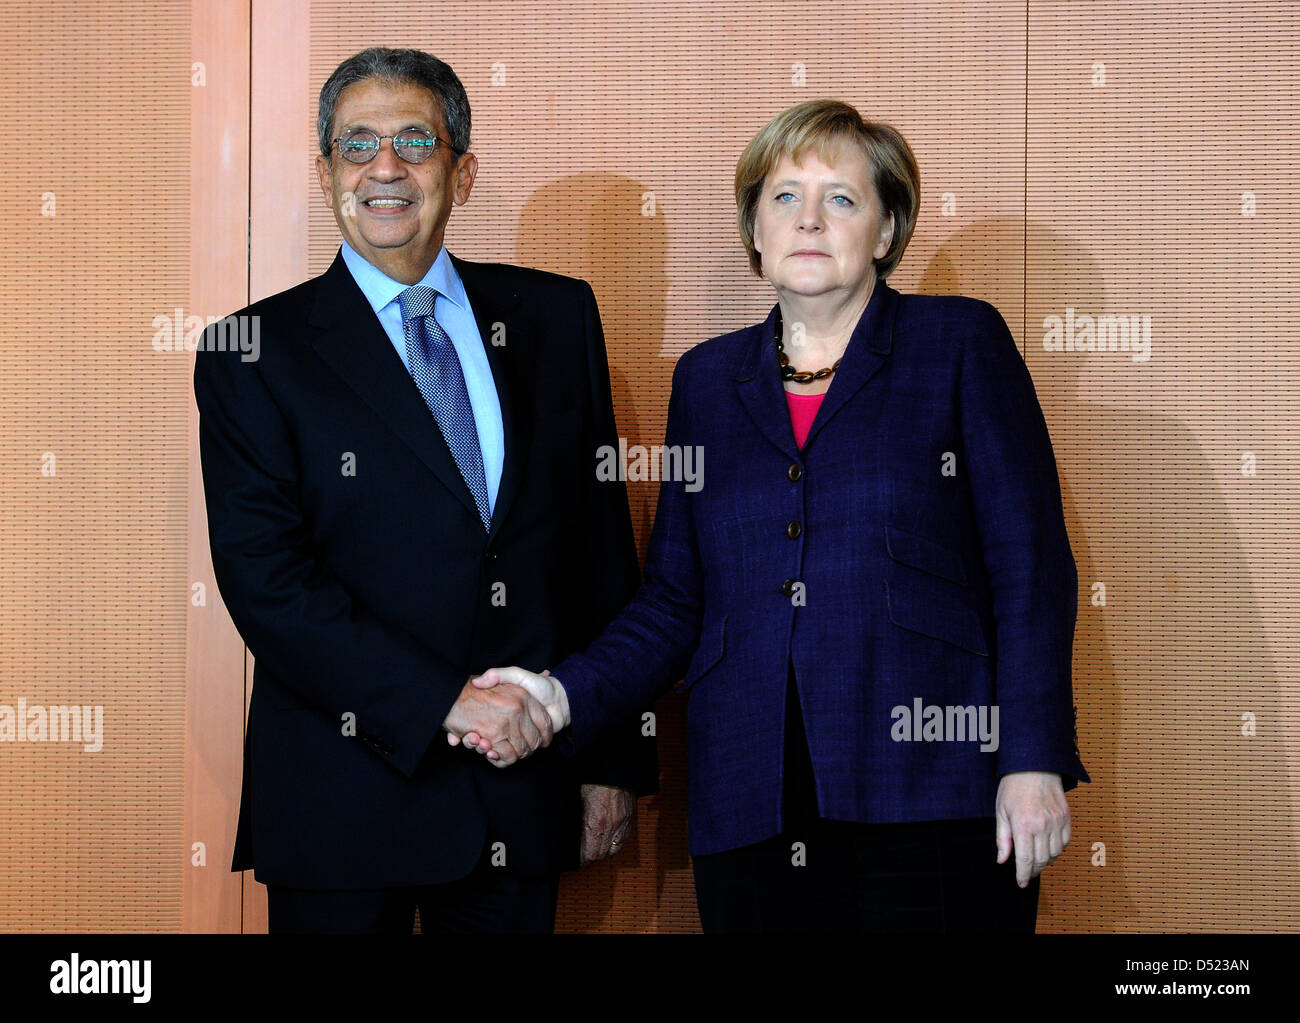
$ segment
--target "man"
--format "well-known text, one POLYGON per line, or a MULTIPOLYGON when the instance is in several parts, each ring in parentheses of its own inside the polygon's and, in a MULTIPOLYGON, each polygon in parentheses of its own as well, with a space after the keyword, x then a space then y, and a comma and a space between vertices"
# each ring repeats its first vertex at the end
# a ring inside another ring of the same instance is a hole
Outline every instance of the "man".
POLYGON ((632 821, 635 796, 657 788, 656 751, 636 720, 577 764, 546 749, 507 772, 446 740, 472 731, 521 750, 551 741, 550 718, 539 704, 514 686, 480 692, 471 675, 499 662, 546 667, 589 642, 636 589, 638 573, 626 491, 595 477, 595 451, 617 441, 602 330, 592 289, 582 281, 507 265, 471 263, 449 255, 442 242, 452 207, 467 202, 478 166, 469 149, 470 111, 464 89, 448 65, 421 51, 370 48, 341 63, 321 89, 318 178, 344 239, 326 273, 235 314, 257 319, 260 357, 222 351, 211 328, 197 357, 194 378, 213 563, 222 596, 256 663, 246 742, 241 807, 233 866, 267 884, 271 931, 409 932, 417 904, 423 931, 551 931, 559 872, 618 851, 632 821))

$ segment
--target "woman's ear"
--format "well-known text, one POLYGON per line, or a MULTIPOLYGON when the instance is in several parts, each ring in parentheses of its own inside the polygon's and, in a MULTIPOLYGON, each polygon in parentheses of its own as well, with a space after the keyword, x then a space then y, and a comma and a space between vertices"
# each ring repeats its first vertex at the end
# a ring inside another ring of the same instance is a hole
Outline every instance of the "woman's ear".
POLYGON ((880 237, 880 241, 875 250, 874 254, 877 259, 883 258, 887 254, 892 243, 895 222, 893 212, 890 211, 887 224, 883 226, 880 237))

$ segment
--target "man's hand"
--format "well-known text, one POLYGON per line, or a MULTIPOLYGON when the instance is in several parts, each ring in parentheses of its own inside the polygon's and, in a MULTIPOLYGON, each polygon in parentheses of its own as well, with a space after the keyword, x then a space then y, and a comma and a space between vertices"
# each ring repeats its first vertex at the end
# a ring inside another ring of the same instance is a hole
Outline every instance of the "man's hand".
POLYGON ((494 754, 492 758, 496 766, 505 767, 551 743, 554 733, 551 714, 523 688, 514 686, 486 689, 475 686, 475 678, 471 677, 442 724, 447 730, 449 744, 453 746, 472 735, 476 741, 485 741, 494 754))
MULTIPOLYGON (((481 689, 490 690, 501 685, 520 688, 547 709, 553 732, 557 733, 571 722, 567 695, 561 683, 550 675, 548 669, 539 674, 514 666, 501 668, 492 668, 480 675, 471 678, 472 684, 481 689)), ((460 741, 469 748, 473 748, 495 762, 500 759, 502 751, 495 740, 472 730, 461 734, 460 741)))
POLYGON ((581 792, 584 810, 580 860, 582 866, 586 866, 618 852, 628 839, 635 819, 635 795, 628 789, 598 785, 581 785, 581 792))
POLYGON ((1024 771, 1009 773, 1001 778, 996 798, 996 821, 997 863, 1004 863, 1010 855, 1014 841, 1017 883, 1023 888, 1062 853, 1070 838, 1070 815, 1060 775, 1054 772, 1024 771))

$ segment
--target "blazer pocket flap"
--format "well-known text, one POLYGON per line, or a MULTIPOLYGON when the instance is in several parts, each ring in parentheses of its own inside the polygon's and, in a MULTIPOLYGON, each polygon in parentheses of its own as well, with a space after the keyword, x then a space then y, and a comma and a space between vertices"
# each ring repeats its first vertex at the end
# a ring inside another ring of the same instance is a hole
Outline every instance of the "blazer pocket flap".
POLYGON ((886 550, 893 560, 963 585, 967 585, 967 575, 960 554, 919 534, 891 525, 885 525, 886 550))
POLYGON ((886 581, 885 588, 890 620, 898 626, 948 643, 982 656, 988 656, 987 644, 979 617, 974 610, 955 601, 936 600, 934 594, 913 592, 904 587, 892 586, 886 581))
POLYGON ((724 616, 719 620, 703 629, 698 647, 688 667, 686 675, 679 691, 683 692, 689 689, 712 670, 723 658, 725 646, 725 627, 728 616, 724 616))

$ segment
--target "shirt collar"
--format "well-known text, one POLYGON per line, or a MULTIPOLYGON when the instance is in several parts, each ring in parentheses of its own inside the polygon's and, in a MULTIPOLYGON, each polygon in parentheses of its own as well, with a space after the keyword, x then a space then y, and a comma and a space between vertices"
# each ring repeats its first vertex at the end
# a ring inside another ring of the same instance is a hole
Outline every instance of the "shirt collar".
MULTIPOLYGON (((409 286, 390 278, 354 250, 344 239, 341 246, 343 258, 358 285, 376 313, 397 299, 409 286)), ((460 308, 468 311, 468 300, 462 283, 451 261, 448 251, 443 245, 428 272, 418 284, 433 288, 460 308)))

